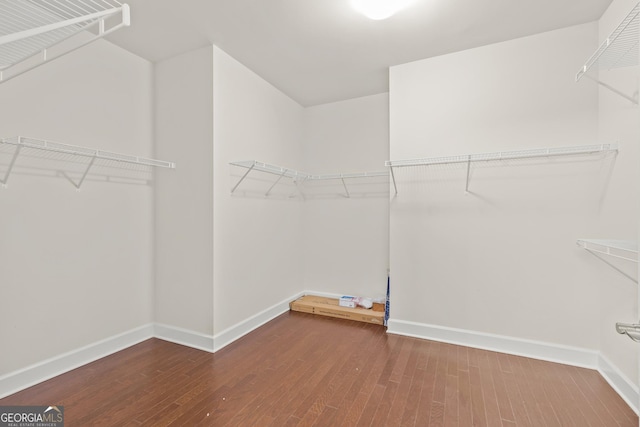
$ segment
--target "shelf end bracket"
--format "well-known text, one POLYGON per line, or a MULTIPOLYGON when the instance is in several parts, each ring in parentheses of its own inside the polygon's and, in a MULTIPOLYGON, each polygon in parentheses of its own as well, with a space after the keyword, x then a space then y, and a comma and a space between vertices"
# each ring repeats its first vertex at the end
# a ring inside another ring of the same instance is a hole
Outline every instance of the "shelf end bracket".
POLYGON ((596 79, 593 77, 587 74, 583 74, 583 76, 606 88, 620 96, 630 101, 635 105, 638 105, 639 103, 637 95, 635 96, 630 96, 615 88, 608 84, 596 79))
POLYGON ((19 154, 22 147, 22 145, 17 145, 13 155, 10 163, 3 179, 1 181, 0 179, 0 184, 2 184, 2 186, 6 188, 8 181, 10 175, 15 164, 17 158, 19 154))
POLYGON ((231 190, 231 194, 233 194, 236 189, 253 169, 255 167, 255 163, 249 167, 249 168, 231 190))
POLYGON ((343 177, 341 177, 341 180, 343 184, 346 194, 346 197, 349 198, 350 198, 350 194, 348 190, 347 186, 343 177))
POLYGON ((587 250, 588 254, 589 253, 597 258, 601 261, 608 265, 615 270, 632 281, 637 284, 638 283, 638 279, 637 279, 632 276, 605 259, 596 252, 586 247, 583 248, 587 250))
POLYGON ((467 157, 466 182, 465 189, 465 194, 468 194, 469 192, 470 171, 471 160, 471 156, 469 154, 467 157))
POLYGON ((95 161, 96 157, 97 156, 93 156, 83 174, 78 182, 79 183, 75 183, 73 179, 66 173, 62 172, 63 176, 74 185, 78 191, 79 191, 85 179, 93 165, 95 161))
POLYGON ((397 186, 394 173, 393 166, 391 165, 389 165, 391 175, 394 188, 395 194, 397 197, 398 193, 397 186))
POLYGON ((279 176, 277 179, 271 186, 267 191, 265 194, 265 198, 266 197, 270 194, 271 191, 278 183, 287 172, 288 170, 285 169, 279 176))

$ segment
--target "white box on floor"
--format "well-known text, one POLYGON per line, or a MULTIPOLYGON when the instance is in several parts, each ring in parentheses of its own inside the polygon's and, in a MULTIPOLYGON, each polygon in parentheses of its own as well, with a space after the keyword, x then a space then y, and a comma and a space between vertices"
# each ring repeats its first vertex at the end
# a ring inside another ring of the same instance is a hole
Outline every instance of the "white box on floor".
POLYGON ((341 296, 339 300, 339 306, 345 307, 354 308, 357 306, 357 302, 356 297, 350 296, 341 296))

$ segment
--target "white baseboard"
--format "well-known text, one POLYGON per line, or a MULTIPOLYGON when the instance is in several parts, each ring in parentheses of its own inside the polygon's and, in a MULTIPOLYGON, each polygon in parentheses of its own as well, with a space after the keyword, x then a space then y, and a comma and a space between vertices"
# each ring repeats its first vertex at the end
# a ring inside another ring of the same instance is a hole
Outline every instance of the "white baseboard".
POLYGON ((276 317, 289 310, 289 303, 306 293, 302 292, 284 300, 241 322, 213 336, 213 351, 216 352, 252 331, 263 325, 276 317))
MULTIPOLYGON (((0 398, 4 397, 139 343, 153 337, 210 352, 218 351, 243 336, 289 310, 289 303, 303 295, 315 295, 338 298, 340 295, 319 292, 305 291, 278 303, 214 336, 207 335, 177 327, 161 324, 148 324, 30 366, 0 377, 0 398)), ((505 353, 598 370, 605 379, 637 414, 640 397, 638 387, 604 356, 597 352, 585 349, 472 331, 391 319, 386 332, 395 334, 443 342, 505 353)))
POLYGON ((159 323, 154 323, 154 337, 167 341, 213 353, 214 349, 214 336, 208 335, 178 327, 159 323))
POLYGON ((473 331, 418 323, 414 322, 389 319, 387 332, 389 333, 414 337, 443 342, 510 354, 592 369, 597 369, 599 353, 591 350, 511 337, 484 333, 473 331))
POLYGON ((614 365, 599 352, 581 348, 560 345, 472 331, 398 320, 389 319, 387 332, 395 334, 448 343, 521 356, 553 362, 597 370, 603 377, 631 408, 638 414, 638 402, 640 402, 640 394, 637 386, 631 381, 614 365))
POLYGON ((640 401, 640 393, 638 387, 631 381, 614 365, 605 357, 601 353, 599 357, 597 369, 604 378, 611 386, 634 411, 639 415, 639 409, 638 405, 640 401))
POLYGON ((60 355, 7 374, 0 377, 0 399, 99 359, 132 346, 153 337, 209 352, 217 351, 281 314, 289 310, 289 302, 302 296, 301 292, 216 335, 212 336, 174 326, 158 323, 145 325, 86 346, 60 355))
POLYGON ((139 343, 153 337, 153 324, 148 324, 80 348, 43 361, 16 371, 7 374, 0 377, 0 399, 7 396, 89 363, 139 343))

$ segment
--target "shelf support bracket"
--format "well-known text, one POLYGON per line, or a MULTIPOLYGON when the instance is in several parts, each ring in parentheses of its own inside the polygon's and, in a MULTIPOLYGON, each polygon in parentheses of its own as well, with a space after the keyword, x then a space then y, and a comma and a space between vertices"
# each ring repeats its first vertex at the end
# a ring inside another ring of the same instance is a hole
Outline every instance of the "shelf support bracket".
POLYGON ((21 145, 17 145, 13 155, 10 163, 3 179, 1 181, 0 179, 0 184, 2 184, 2 186, 6 188, 7 186, 8 180, 16 161, 22 147, 21 145))
POLYGON ((70 181, 74 186, 79 191, 84 181, 95 161, 96 157, 94 157, 96 156, 92 157, 88 165, 78 183, 76 184, 70 176, 64 172, 62 172, 66 179, 70 181))
POLYGON ((275 187, 282 178, 283 177, 284 177, 288 170, 285 169, 279 176, 277 179, 271 186, 265 194, 265 198, 266 197, 270 194, 271 190, 275 187))
POLYGON ((640 342, 640 324, 631 324, 616 322, 616 331, 620 334, 626 335, 632 340, 636 342, 640 342))
POLYGON ((300 184, 298 180, 294 180, 294 184, 303 201, 307 201, 306 200, 304 193, 300 187, 300 184))
POLYGON ((639 103, 637 96, 630 96, 607 84, 601 81, 596 79, 589 75, 585 74, 584 77, 585 77, 606 88, 620 96, 632 102, 633 104, 638 105, 639 103))
POLYGON ((350 194, 348 190, 347 186, 343 177, 341 177, 341 180, 343 184, 346 194, 346 197, 349 198, 350 198, 350 194))
POLYGON ((235 193, 234 192, 240 184, 247 176, 253 169, 255 166, 255 162, 244 174, 231 190, 231 194, 235 193))
POLYGON ((605 263, 618 272, 631 280, 637 284, 638 280, 625 272, 624 271, 602 257, 598 255, 599 254, 587 248, 584 248, 588 251, 587 252, 591 254, 600 260, 605 263))
POLYGON ((395 194, 397 197, 398 193, 397 186, 394 173, 393 166, 388 166, 390 167, 390 171, 394 188, 395 194))
POLYGON ((467 162, 466 177, 465 194, 469 193, 469 187, 470 173, 471 157, 470 155, 466 156, 468 157, 467 162))

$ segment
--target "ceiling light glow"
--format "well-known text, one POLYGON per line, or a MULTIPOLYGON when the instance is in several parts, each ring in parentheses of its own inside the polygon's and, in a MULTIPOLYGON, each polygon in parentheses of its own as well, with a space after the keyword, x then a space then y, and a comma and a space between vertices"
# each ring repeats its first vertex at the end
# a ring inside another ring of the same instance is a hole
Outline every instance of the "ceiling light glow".
POLYGON ((375 20, 380 20, 387 19, 413 2, 413 0, 351 0, 351 6, 357 11, 369 18, 375 20))

